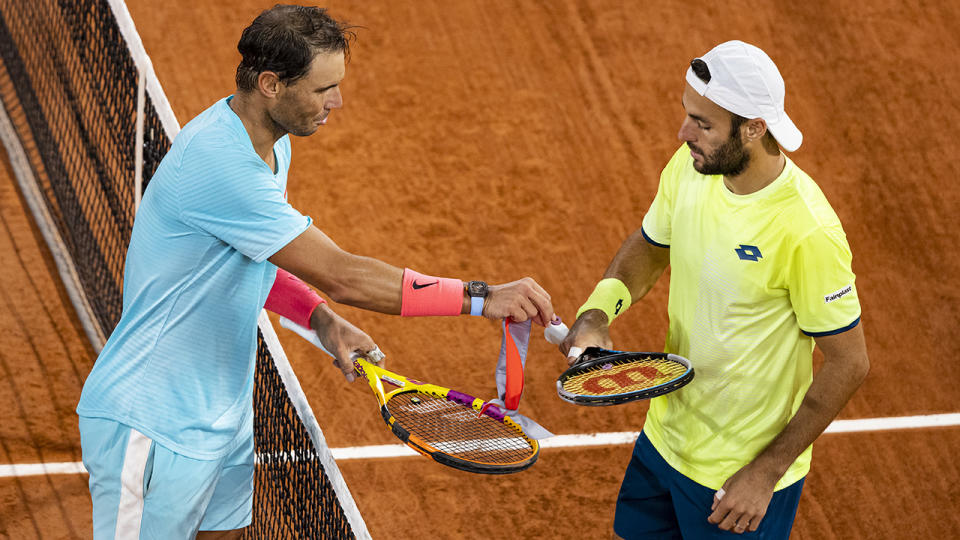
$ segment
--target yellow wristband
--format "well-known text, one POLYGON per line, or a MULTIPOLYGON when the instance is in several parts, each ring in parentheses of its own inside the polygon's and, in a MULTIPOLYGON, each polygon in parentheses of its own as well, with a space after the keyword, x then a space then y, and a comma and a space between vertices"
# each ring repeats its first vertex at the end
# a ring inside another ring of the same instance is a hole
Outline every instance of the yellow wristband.
POLYGON ((630 292, 626 285, 618 279, 614 278, 605 278, 600 281, 586 301, 579 309, 577 313, 577 319, 584 312, 593 309, 598 309, 606 313, 609 325, 616 317, 628 309, 632 301, 630 292))

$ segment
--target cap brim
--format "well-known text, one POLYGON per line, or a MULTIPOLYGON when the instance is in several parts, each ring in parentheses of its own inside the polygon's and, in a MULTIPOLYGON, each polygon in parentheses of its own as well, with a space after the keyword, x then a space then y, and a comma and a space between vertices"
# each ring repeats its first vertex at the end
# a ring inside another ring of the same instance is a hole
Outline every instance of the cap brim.
POLYGON ((778 123, 767 123, 768 129, 783 149, 789 152, 793 152, 801 146, 803 137, 800 131, 785 112, 778 123))

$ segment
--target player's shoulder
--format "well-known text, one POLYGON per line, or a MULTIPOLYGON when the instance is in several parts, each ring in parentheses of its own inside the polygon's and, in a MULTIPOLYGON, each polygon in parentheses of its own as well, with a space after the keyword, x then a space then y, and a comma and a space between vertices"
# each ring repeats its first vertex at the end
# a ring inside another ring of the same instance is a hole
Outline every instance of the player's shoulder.
POLYGON ((699 173, 693 166, 693 160, 690 150, 685 144, 681 144, 664 167, 661 173, 660 180, 661 189, 669 193, 677 193, 682 190, 691 191, 696 191, 701 188, 709 186, 709 182, 701 182, 708 177, 699 173))
POLYGON ((787 224, 801 235, 810 233, 814 230, 837 229, 842 229, 840 218, 819 185, 804 171, 787 157, 785 172, 787 176, 785 184, 785 194, 789 199, 789 203, 781 212, 782 222, 787 224))
POLYGON ((681 144, 673 154, 663 169, 664 176, 669 175, 678 176, 691 171, 698 175, 692 165, 692 156, 689 149, 686 144, 681 144))
POLYGON ((185 160, 208 160, 212 163, 237 164, 239 158, 251 152, 249 138, 240 120, 229 107, 228 98, 224 98, 209 107, 188 122, 174 140, 171 151, 177 153, 185 160))

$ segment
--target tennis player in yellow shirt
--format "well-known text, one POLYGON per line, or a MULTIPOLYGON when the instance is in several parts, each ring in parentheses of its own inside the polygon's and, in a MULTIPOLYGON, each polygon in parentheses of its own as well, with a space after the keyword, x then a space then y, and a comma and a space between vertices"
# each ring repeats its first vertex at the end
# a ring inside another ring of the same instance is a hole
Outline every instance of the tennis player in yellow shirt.
POLYGON ((677 137, 683 142, 662 172, 658 191, 638 230, 626 239, 586 303, 561 348, 613 345, 607 327, 621 313, 650 290, 667 266, 671 266, 666 351, 689 358, 697 375, 684 389, 653 399, 618 496, 613 530, 621 538, 721 538, 734 535, 788 539, 811 458, 811 445, 836 416, 867 375, 869 367, 849 247, 839 219, 814 181, 783 153, 798 149, 803 137, 784 110, 785 84, 774 62, 758 47, 730 40, 690 63, 682 96, 685 115, 677 137), (812 370, 812 351, 819 345, 825 360, 816 374, 812 370))

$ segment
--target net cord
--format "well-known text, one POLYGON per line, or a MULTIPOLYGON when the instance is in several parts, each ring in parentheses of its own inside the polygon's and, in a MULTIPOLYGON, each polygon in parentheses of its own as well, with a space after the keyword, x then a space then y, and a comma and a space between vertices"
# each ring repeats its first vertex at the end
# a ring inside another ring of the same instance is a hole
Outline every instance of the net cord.
POLYGON ((124 40, 145 84, 145 91, 150 95, 159 118, 171 142, 180 130, 180 125, 161 86, 139 35, 124 0, 108 0, 124 40))
POLYGON ((143 188, 143 151, 144 129, 145 89, 146 72, 140 68, 139 72, 137 94, 136 128, 135 133, 135 171, 134 194, 134 214, 138 210, 141 201, 143 188))

